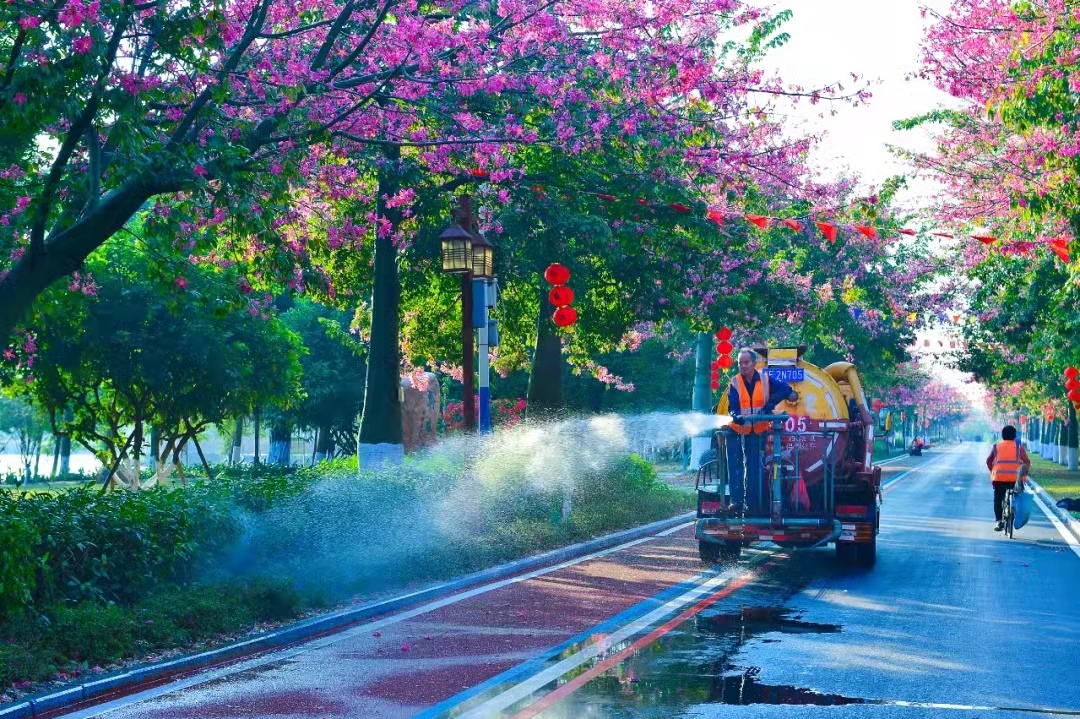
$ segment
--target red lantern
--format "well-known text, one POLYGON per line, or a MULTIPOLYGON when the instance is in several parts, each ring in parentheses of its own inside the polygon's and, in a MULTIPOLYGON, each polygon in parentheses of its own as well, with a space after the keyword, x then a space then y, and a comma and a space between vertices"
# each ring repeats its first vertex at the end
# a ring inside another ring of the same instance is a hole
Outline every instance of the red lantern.
POLYGON ((715 382, 720 380, 719 379, 719 371, 717 370, 712 370, 710 376, 711 380, 715 382))
POLYGON ((718 380, 713 380, 711 383, 711 387, 713 391, 715 391, 719 390, 720 384, 718 380))
POLYGON ((733 347, 731 343, 725 340, 718 343, 716 347, 718 354, 723 355, 727 355, 731 353, 733 349, 733 347))
POLYGON ((719 370, 720 366, 718 361, 713 361, 710 366, 711 370, 715 371, 715 370, 719 370))
POLYGON ((731 339, 732 335, 732 331, 727 327, 722 327, 716 332, 715 336, 717 340, 722 341, 727 341, 731 339))
POLYGON ((1080 375, 1080 371, 1074 366, 1070 366, 1065 370, 1064 374, 1067 379, 1077 379, 1080 375))
POLYGON ((575 323, 578 319, 576 310, 573 307, 566 306, 557 308, 553 314, 553 320, 556 325, 560 327, 567 327, 575 323))
POLYGON ((569 305, 573 302, 574 297, 574 293, 572 289, 564 285, 556 285, 549 291, 548 298, 550 303, 556 307, 561 307, 569 305))
POLYGON ((1069 391, 1067 396, 1070 401, 1074 403, 1080 402, 1080 389, 1075 389, 1070 391, 1069 391))
POLYGON ((876 412, 880 410, 882 406, 882 402, 878 399, 874 399, 871 404, 872 409, 876 412))
POLYGON ((1069 379, 1065 384, 1066 389, 1070 391, 1073 390, 1080 389, 1080 380, 1076 379, 1069 379))
POLYGON ((554 285, 563 285, 567 283, 570 277, 570 273, 568 268, 558 263, 553 263, 545 270, 544 277, 547 282, 554 285))
POLYGON ((733 362, 732 358, 728 355, 721 355, 717 361, 720 367, 724 369, 728 369, 732 366, 733 362))

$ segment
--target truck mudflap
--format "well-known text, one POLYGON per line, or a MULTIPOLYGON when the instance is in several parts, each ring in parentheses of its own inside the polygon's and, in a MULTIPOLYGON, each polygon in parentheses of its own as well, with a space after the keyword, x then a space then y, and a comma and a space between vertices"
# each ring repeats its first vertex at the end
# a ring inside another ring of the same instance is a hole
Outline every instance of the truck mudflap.
POLYGON ((763 541, 788 544, 796 546, 812 546, 837 539, 836 523, 832 522, 811 525, 801 524, 789 524, 773 525, 768 517, 757 520, 750 518, 743 520, 727 518, 702 518, 697 521, 696 536, 699 541, 720 543, 733 542, 749 543, 763 541))

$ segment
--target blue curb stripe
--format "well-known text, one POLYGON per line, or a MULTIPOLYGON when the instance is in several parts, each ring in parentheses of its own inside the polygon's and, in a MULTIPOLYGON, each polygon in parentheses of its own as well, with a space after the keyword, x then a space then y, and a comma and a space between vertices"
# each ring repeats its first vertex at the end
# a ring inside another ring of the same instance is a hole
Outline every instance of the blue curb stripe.
POLYGON ((143 666, 55 692, 23 700, 18 704, 0 707, 0 719, 21 719, 74 704, 116 689, 131 686, 163 674, 195 669, 259 651, 278 648, 355 623, 466 589, 610 548, 629 541, 650 536, 691 520, 695 514, 691 512, 667 519, 510 562, 405 595, 318 617, 260 635, 244 641, 209 651, 143 666))

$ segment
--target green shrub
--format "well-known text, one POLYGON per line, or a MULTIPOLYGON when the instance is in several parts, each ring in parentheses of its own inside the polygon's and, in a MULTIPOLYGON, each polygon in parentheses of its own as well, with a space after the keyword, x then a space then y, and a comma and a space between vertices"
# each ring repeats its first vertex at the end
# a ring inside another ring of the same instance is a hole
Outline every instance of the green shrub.
POLYGON ((31 603, 37 584, 37 574, 34 548, 40 544, 41 538, 39 531, 29 520, 17 514, 17 499, 5 493, 0 493, 0 617, 20 611, 31 603))
POLYGON ((58 669, 53 652, 50 648, 37 645, 11 642, 0 643, 0 694, 8 686, 20 681, 39 681, 47 679, 54 675, 58 669))
POLYGON ((85 602, 71 607, 61 606, 54 608, 51 619, 50 643, 59 655, 78 662, 82 661, 92 664, 101 664, 132 656, 134 652, 135 622, 131 612, 115 605, 102 605, 90 602, 85 602))

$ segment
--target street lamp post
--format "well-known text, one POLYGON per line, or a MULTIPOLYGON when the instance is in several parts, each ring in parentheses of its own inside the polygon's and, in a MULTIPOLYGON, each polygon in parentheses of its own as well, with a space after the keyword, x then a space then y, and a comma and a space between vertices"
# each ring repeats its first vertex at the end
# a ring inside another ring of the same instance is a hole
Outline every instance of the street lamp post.
POLYGON ((458 207, 455 211, 454 223, 440 235, 443 273, 461 274, 463 359, 462 364, 464 430, 471 432, 476 429, 476 405, 474 389, 474 350, 473 333, 474 327, 479 330, 480 428, 482 432, 490 431, 490 408, 488 350, 490 337, 489 330, 488 309, 494 305, 493 245, 480 234, 477 221, 472 211, 471 198, 466 194, 460 198, 458 207))

